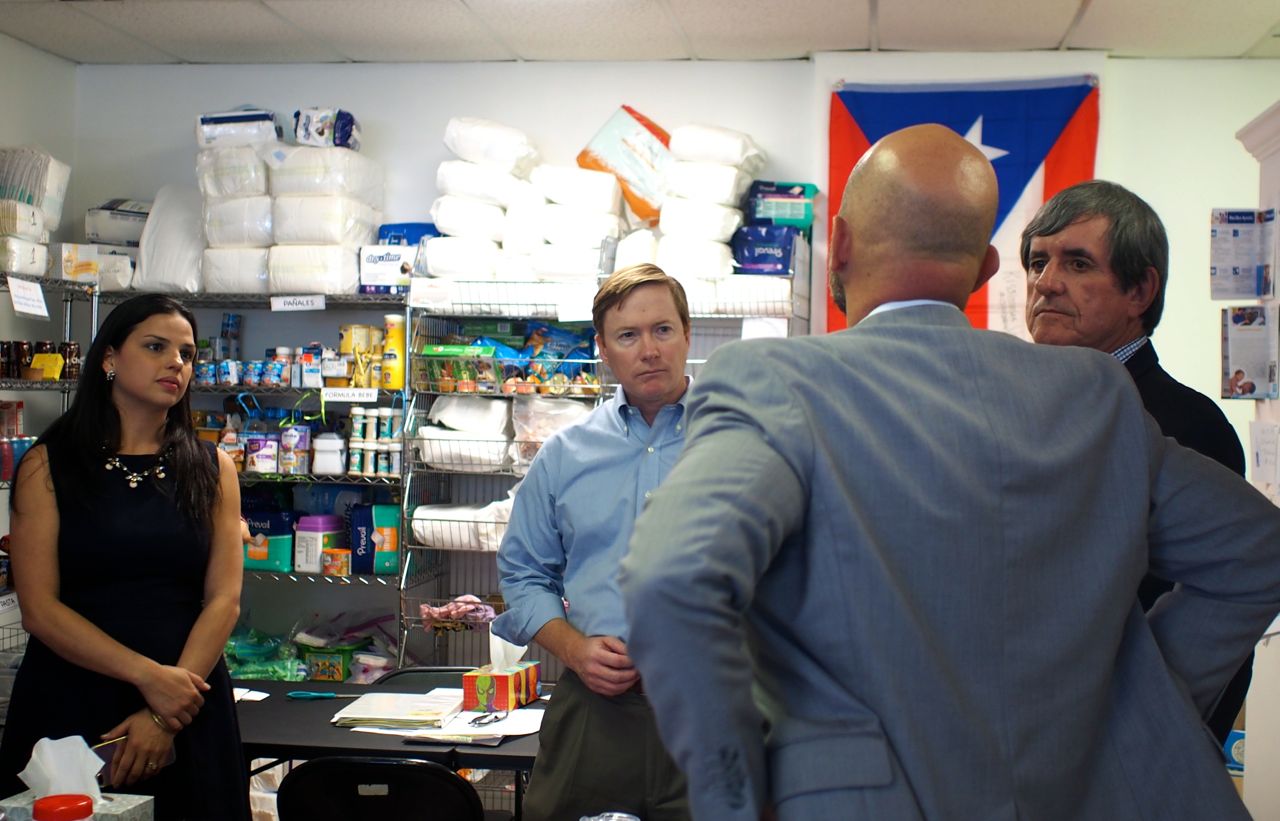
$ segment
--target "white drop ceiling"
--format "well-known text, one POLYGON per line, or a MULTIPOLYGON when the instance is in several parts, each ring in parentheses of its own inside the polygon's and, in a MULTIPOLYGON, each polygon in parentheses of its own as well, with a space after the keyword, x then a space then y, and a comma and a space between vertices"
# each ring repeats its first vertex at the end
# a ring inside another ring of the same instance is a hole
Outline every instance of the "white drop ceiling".
POLYGON ((1280 58, 1280 0, 764 0, 0 0, 0 33, 79 64, 244 64, 358 62, 723 60, 799 59, 829 51, 959 51, 966 52, 1083 49, 1136 58, 1280 58))

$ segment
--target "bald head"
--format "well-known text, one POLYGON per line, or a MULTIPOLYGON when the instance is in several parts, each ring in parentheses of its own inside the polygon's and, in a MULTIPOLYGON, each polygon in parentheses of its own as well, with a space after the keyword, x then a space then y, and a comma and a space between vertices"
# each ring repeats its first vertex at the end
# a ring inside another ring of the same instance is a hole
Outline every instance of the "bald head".
POLYGON ((963 305, 968 295, 994 273, 999 261, 989 243, 996 212, 998 192, 994 170, 980 151, 952 130, 931 124, 907 128, 883 137, 863 156, 848 179, 833 236, 833 251, 830 259, 833 294, 838 286, 850 289, 850 321, 857 322, 853 311, 896 299, 935 298, 963 305))

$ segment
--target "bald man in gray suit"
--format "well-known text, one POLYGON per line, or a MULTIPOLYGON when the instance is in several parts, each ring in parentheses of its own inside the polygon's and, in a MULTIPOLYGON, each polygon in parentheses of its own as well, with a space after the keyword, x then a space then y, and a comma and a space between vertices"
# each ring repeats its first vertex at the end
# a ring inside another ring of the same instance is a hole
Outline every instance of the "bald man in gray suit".
POLYGON ((1231 471, 1161 436, 1122 365, 1095 350, 1041 346, 970 327, 960 308, 999 266, 989 240, 998 198, 993 168, 977 149, 941 126, 917 126, 885 137, 853 169, 833 230, 828 272, 851 327, 828 336, 735 343, 717 350, 689 392, 687 448, 637 523, 621 579, 631 632, 630 652, 644 679, 664 742, 688 777, 694 817, 719 821, 842 819, 1247 819, 1201 716, 1280 608, 1280 512, 1231 471), (1132 594, 1147 569, 1182 584, 1145 615, 1132 594))

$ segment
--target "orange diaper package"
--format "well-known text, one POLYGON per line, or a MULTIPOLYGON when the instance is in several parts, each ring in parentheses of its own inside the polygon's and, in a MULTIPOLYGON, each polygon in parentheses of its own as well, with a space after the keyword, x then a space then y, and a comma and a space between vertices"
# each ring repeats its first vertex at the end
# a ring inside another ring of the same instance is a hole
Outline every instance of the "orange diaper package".
POLYGON ((662 201, 662 181, 665 168, 673 160, 668 147, 670 140, 669 133, 631 107, 623 105, 592 138, 576 159, 581 168, 612 173, 618 178, 625 198, 631 210, 641 221, 652 224, 657 222, 662 201))

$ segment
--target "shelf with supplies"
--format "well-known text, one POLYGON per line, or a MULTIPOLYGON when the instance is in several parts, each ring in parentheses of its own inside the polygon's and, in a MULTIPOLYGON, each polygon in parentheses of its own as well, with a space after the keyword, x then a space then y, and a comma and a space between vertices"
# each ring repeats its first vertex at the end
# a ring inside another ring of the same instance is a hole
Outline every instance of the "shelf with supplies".
MULTIPOLYGON (((406 294, 371 294, 355 293, 333 294, 252 294, 180 293, 169 294, 189 309, 221 308, 270 309, 272 298, 289 298, 298 299, 306 297, 323 296, 324 308, 387 309, 403 310, 406 303, 406 294)), ((100 298, 103 303, 114 303, 121 302, 141 292, 133 291, 110 291, 101 293, 100 298)))
MULTIPOLYGON (((576 315, 585 301, 588 309, 599 280, 587 279, 564 282, 476 281, 417 278, 411 282, 410 306, 435 316, 481 318, 518 318, 555 321, 571 308, 576 315)), ((687 283, 686 288, 691 318, 730 318, 767 317, 808 319, 810 302, 807 276, 740 275, 687 283)))
POLYGON ((77 380, 60 379, 56 380, 36 380, 1 378, 0 383, 0 390, 23 391, 58 391, 69 392, 76 388, 77 380))
POLYGON ((324 475, 320 474, 289 474, 248 471, 238 473, 239 480, 242 485, 250 485, 260 483, 289 483, 312 484, 357 485, 384 485, 397 486, 401 484, 403 478, 399 475, 391 476, 369 476, 345 474, 324 475))
POLYGON ((0 287, 7 291, 9 278, 37 284, 43 288, 79 300, 91 300, 101 295, 97 283, 12 273, 0 270, 0 287))
POLYGON ((399 585, 399 577, 391 575, 382 576, 356 575, 337 576, 303 573, 287 573, 248 569, 244 571, 245 577, 260 581, 304 584, 346 586, 376 586, 393 587, 399 585))

